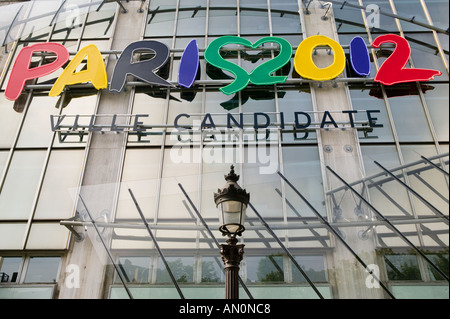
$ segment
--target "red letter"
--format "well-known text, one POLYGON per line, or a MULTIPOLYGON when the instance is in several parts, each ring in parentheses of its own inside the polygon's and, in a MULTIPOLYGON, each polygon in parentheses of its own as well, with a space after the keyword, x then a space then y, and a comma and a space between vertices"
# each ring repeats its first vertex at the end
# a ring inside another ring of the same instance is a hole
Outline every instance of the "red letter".
POLYGON ((398 83, 421 81, 427 81, 438 75, 442 75, 441 71, 429 69, 405 68, 411 53, 411 49, 407 40, 395 34, 388 34, 386 35, 382 35, 378 37, 373 41, 372 46, 378 48, 383 43, 395 43, 395 50, 381 66, 374 80, 375 82, 379 82, 385 85, 392 85, 398 83))
POLYGON ((27 80, 36 78, 47 75, 55 71, 68 61, 69 57, 69 53, 65 47, 57 43, 39 43, 24 48, 20 51, 13 66, 5 92, 5 96, 10 100, 16 100, 21 94, 27 80), (48 64, 36 67, 30 69, 30 64, 33 53, 38 51, 45 52, 52 52, 56 54, 56 60, 48 64))

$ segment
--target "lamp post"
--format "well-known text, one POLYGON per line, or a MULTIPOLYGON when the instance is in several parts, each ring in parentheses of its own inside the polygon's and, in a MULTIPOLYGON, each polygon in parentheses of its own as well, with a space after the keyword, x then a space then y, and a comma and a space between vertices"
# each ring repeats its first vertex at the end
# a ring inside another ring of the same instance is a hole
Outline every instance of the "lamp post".
POLYGON ((244 254, 244 244, 238 244, 237 236, 241 236, 245 229, 244 225, 246 208, 249 202, 250 194, 240 187, 237 183, 239 176, 235 174, 233 164, 229 174, 225 176, 226 184, 222 189, 218 189, 218 193, 214 193, 214 200, 216 205, 219 210, 220 230, 224 236, 228 236, 227 244, 221 244, 220 247, 221 256, 225 266, 225 288, 226 290, 225 299, 239 299, 239 266, 244 254))

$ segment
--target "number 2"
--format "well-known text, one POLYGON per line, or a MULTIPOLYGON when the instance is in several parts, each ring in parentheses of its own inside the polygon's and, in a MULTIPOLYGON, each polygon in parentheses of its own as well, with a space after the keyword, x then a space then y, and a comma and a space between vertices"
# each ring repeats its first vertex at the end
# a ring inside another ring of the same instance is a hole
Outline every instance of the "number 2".
POLYGON ((432 79, 437 75, 442 75, 440 71, 429 69, 405 68, 411 53, 411 49, 407 40, 400 36, 393 34, 389 34, 385 35, 381 35, 375 39, 372 45, 374 48, 378 48, 383 43, 394 43, 395 47, 394 51, 381 66, 374 80, 375 82, 379 82, 385 85, 392 85, 397 83, 421 81, 427 81, 432 79))

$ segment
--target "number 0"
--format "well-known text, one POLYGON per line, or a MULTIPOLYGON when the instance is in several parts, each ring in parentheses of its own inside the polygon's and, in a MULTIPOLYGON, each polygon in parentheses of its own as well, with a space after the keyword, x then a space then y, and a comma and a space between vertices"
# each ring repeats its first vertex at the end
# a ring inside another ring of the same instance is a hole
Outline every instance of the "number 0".
POLYGON ((316 35, 307 38, 301 42, 296 52, 294 59, 294 68, 301 77, 319 81, 324 81, 334 79, 344 71, 345 67, 345 54, 343 49, 338 42, 326 36, 316 35), (313 51, 318 46, 328 46, 334 51, 334 59, 332 64, 325 68, 321 68, 317 67, 313 60, 313 51))

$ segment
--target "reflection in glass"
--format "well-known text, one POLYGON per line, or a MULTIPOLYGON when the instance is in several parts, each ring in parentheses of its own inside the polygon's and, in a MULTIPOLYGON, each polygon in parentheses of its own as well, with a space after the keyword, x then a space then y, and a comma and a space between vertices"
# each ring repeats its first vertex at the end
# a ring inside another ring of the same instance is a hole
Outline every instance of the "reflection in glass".
MULTIPOLYGON (((194 263, 194 257, 167 257, 166 259, 169 267, 175 279, 179 283, 191 283, 195 280, 193 279, 194 263)), ((161 258, 158 258, 158 263, 156 283, 172 283, 170 276, 161 258)))
MULTIPOLYGON (((246 189, 249 194, 250 192, 250 201, 262 217, 271 217, 275 218, 279 221, 281 221, 283 216, 283 210, 281 197, 276 193, 281 187, 280 177, 276 173, 279 167, 278 156, 278 148, 275 146, 266 151, 276 158, 270 158, 270 163, 263 163, 263 161, 255 163, 251 163, 247 160, 243 165, 243 171, 241 174, 241 187, 246 189), (267 168, 267 173, 263 170, 267 168)), ((247 216, 248 220, 252 216, 251 209, 247 209, 247 216)), ((245 150, 256 150, 256 147, 249 147, 245 150)))
POLYGON ((174 21, 176 10, 175 11, 177 0, 152 0, 150 3, 147 19, 147 23, 145 33, 145 37, 160 36, 173 36, 174 21))
POLYGON ((2 283, 7 282, 16 282, 18 278, 17 278, 21 263, 22 263, 22 258, 20 257, 4 257, 0 258, 0 275, 4 275, 0 278, 2 283))
MULTIPOLYGON (((313 207, 323 215, 326 215, 324 201, 324 197, 320 164, 318 148, 311 145, 307 147, 285 147, 282 149, 284 166, 284 175, 311 204, 313 207)), ((309 217, 315 217, 314 212, 310 210, 307 205, 290 187, 286 187, 286 200, 288 217, 300 218, 309 217)), ((277 190, 277 196, 281 198, 281 190, 277 190)))
POLYGON ((205 35, 206 19, 206 0, 198 1, 182 0, 180 2, 180 6, 178 14, 177 29, 177 36, 181 36, 186 35, 191 37, 194 35, 205 35), (189 10, 185 9, 189 8, 189 10))
MULTIPOLYGON (((441 253, 427 254, 427 258, 428 258, 443 272, 448 276, 449 274, 449 256, 448 251, 445 253, 441 253)), ((427 263, 428 271, 429 275, 432 281, 444 280, 444 278, 432 267, 428 264, 427 263)))
POLYGON ((431 142, 432 140, 431 134, 429 128, 419 96, 404 96, 402 97, 393 97, 389 99, 394 122, 398 136, 400 142, 431 142))
POLYGON ((389 280, 421 280, 421 276, 419 267, 417 257, 416 255, 385 255, 384 257, 386 265, 386 268, 389 280))
MULTIPOLYGON (((150 283, 150 257, 120 257, 118 263, 117 263, 121 269, 125 271, 126 276, 124 276, 128 283, 136 283, 140 284, 145 283, 150 283)), ((115 278, 115 283, 120 283, 120 280, 116 273, 115 278)))
POLYGON ((61 257, 30 257, 26 275, 23 283, 56 283, 57 279, 61 257))
MULTIPOLYGON (((312 282, 327 282, 327 273, 325 267, 325 261, 323 256, 298 256, 294 258, 312 282)), ((292 266, 293 272, 292 277, 292 281, 300 283, 306 283, 307 281, 298 269, 297 269, 293 263, 292 266)))
MULTIPOLYGON (((448 199, 448 185, 444 175, 432 166, 423 162, 421 156, 428 158, 437 155, 435 147, 431 145, 403 145, 401 148, 405 163, 413 163, 419 161, 419 164, 411 166, 407 168, 409 186, 433 206, 444 214, 448 214, 449 210, 448 199)), ((417 196, 413 196, 414 206, 419 215, 435 216, 436 214, 423 202, 417 197, 417 196)), ((448 161, 448 156, 443 158, 448 161)))
MULTIPOLYGON (((380 212, 385 216, 392 216, 396 215, 403 216, 411 216, 412 212, 406 188, 399 187, 397 181, 384 182, 386 177, 382 174, 381 176, 367 180, 366 185, 369 189, 370 199, 371 203, 376 207, 380 207, 384 208, 380 212)), ((367 177, 380 173, 381 169, 373 162, 376 161, 386 168, 391 169, 399 166, 400 164, 395 146, 362 146, 361 149, 363 157, 366 176, 367 177)))
POLYGON ((259 0, 239 0, 240 10, 240 34, 269 34, 269 22, 267 8, 267 2, 263 2, 259 0))
MULTIPOLYGON (((270 6, 271 6, 272 22, 272 30, 273 34, 296 33, 301 35, 302 31, 300 22, 298 2, 295 0, 278 0, 276 1, 271 1, 270 6)), ((296 47, 300 41, 295 45, 296 47)))
POLYGON ((218 257, 202 257, 201 283, 219 283, 224 282, 223 261, 218 257))
POLYGON ((267 282, 284 282, 283 256, 279 255, 270 255, 265 257, 256 257, 250 256, 246 257, 247 271, 247 281, 252 283, 267 282))
POLYGON ((373 118, 377 119, 373 121, 378 125, 383 125, 383 127, 379 127, 369 128, 370 124, 366 124, 367 130, 358 130, 358 135, 361 141, 370 143, 387 142, 393 142, 393 137, 387 112, 383 99, 372 96, 375 90, 380 90, 381 94, 381 88, 377 86, 369 90, 361 90, 361 88, 357 86, 351 86, 349 90, 352 102, 352 106, 354 110, 362 111, 354 114, 354 120, 367 122, 368 120, 367 113, 364 111, 371 110, 379 111, 379 113, 371 113, 373 118))
POLYGON ((238 35, 237 11, 236 10, 237 4, 236 0, 229 1, 225 2, 222 0, 210 0, 210 6, 208 26, 208 31, 209 35, 238 35), (230 9, 225 9, 222 7, 230 7, 230 9))
MULTIPOLYGON (((135 94, 132 115, 149 115, 147 116, 138 117, 138 122, 142 122, 143 125, 160 124, 164 123, 165 105, 166 105, 165 94, 164 95, 164 99, 156 97, 156 91, 149 89, 140 90, 135 94)), ((128 135, 128 141, 129 145, 137 146, 161 145, 163 130, 162 128, 151 128, 141 132, 133 132, 128 135)), ((134 124, 136 118, 132 116, 131 124, 134 124)))
POLYGON ((109 3, 104 3, 100 11, 92 11, 89 13, 83 35, 83 38, 109 38, 113 31, 112 25, 114 20, 117 4, 113 2, 109 3))

